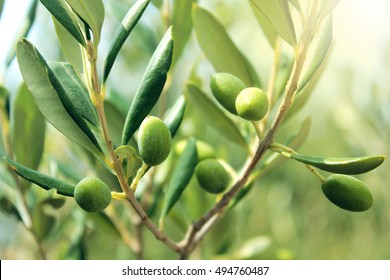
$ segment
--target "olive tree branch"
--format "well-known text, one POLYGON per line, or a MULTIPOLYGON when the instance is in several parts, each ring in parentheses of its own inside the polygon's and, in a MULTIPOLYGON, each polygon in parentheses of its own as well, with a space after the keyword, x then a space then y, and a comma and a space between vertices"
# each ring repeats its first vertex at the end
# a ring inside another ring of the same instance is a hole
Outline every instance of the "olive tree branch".
MULTIPOLYGON (((142 222, 151 232, 156 238, 161 241, 173 250, 176 251, 180 251, 180 247, 159 230, 146 214, 139 203, 136 199, 134 194, 134 190, 130 188, 122 169, 122 167, 118 158, 115 153, 114 147, 110 135, 108 126, 104 107, 105 85, 100 86, 97 72, 96 57, 93 53, 93 48, 91 47, 88 52, 88 59, 91 71, 89 71, 91 82, 90 95, 97 112, 101 126, 102 132, 109 158, 109 167, 112 168, 116 175, 122 190, 124 192, 126 199, 131 205, 139 217, 142 222)), ((139 227, 136 224, 135 227, 139 227)))
POLYGON ((286 86, 286 90, 281 104, 270 128, 263 139, 259 143, 255 153, 242 172, 242 174, 227 193, 222 198, 218 203, 198 220, 191 225, 188 230, 184 240, 182 241, 183 247, 181 253, 181 258, 185 260, 194 248, 193 243, 200 239, 199 233, 208 222, 216 215, 222 214, 225 208, 240 189, 245 186, 251 173, 271 144, 283 120, 286 116, 292 104, 292 100, 298 87, 299 80, 307 54, 312 39, 316 21, 315 21, 318 8, 319 0, 313 1, 307 24, 304 29, 300 42, 295 50, 295 62, 288 82, 286 86))

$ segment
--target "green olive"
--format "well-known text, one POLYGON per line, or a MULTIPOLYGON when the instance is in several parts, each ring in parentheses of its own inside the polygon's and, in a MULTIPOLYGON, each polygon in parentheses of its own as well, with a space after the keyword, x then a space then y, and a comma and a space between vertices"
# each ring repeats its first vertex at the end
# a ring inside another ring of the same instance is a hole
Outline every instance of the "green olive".
POLYGON ((208 192, 216 194, 225 191, 229 184, 230 179, 229 175, 221 163, 220 163, 215 159, 206 159, 199 162, 195 169, 195 175, 200 186, 201 187, 208 192))
POLYGON ((244 119, 252 121, 256 121, 260 120, 265 117, 268 111, 269 105, 269 101, 266 93, 262 90, 258 88, 253 87, 249 87, 242 90, 237 97, 235 103, 236 108, 238 115, 244 119))
POLYGON ((338 174, 334 174, 325 179, 325 180, 322 184, 322 190, 326 197, 333 203, 339 207, 346 210, 351 211, 359 212, 368 210, 373 204, 373 198, 371 193, 367 186, 361 181, 353 177, 348 175, 338 174))
POLYGON ((74 197, 77 203, 80 207, 86 211, 91 212, 98 212, 103 210, 110 204, 111 200, 111 190, 103 181, 98 178, 92 177, 86 177, 79 182, 76 186, 74 192, 74 197))
POLYGON ((143 121, 139 129, 138 140, 138 147, 140 155, 145 164, 151 166, 155 166, 160 164, 165 161, 169 154, 171 149, 171 145, 172 139, 171 134, 168 128, 164 122, 160 119, 156 117, 152 116, 147 116, 143 121))
POLYGON ((233 75, 228 73, 217 73, 212 75, 210 81, 210 87, 212 92, 214 96, 221 105, 226 109, 233 114, 237 115, 235 103, 237 96, 246 86, 240 79, 233 75))

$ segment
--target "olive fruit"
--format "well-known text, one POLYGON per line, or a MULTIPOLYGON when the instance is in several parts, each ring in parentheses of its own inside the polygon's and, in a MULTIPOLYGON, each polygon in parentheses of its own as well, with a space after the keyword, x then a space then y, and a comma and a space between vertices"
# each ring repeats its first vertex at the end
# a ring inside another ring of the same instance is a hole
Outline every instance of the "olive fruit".
POLYGON ((269 105, 269 101, 266 93, 262 90, 258 88, 254 87, 250 87, 242 90, 238 95, 236 99, 235 104, 238 115, 244 119, 252 121, 256 121, 260 120, 265 117, 267 113, 269 105))
POLYGON ((211 193, 217 194, 223 192, 228 186, 230 179, 229 175, 221 163, 220 163, 215 159, 207 159, 200 161, 197 165, 195 169, 195 175, 200 186, 205 190, 211 193))
POLYGON ((359 212, 368 210, 373 204, 373 198, 371 192, 363 182, 353 177, 348 175, 338 174, 334 174, 325 179, 322 185, 322 190, 326 197, 333 203, 339 207, 349 211, 354 211, 359 212))
POLYGON ((246 86, 240 79, 233 75, 228 73, 217 73, 212 75, 210 81, 210 87, 212 92, 214 96, 221 105, 231 113, 237 115, 235 103, 236 99, 238 95, 246 86))
POLYGON ((107 184, 98 178, 94 177, 86 177, 79 182, 76 186, 74 192, 74 197, 77 203, 80 207, 86 211, 91 212, 98 212, 103 210, 110 204, 111 200, 111 191, 107 184))
POLYGON ((172 139, 171 134, 168 128, 164 122, 160 119, 156 117, 152 116, 147 116, 143 121, 140 126, 139 130, 138 139, 138 147, 140 155, 144 163, 150 166, 155 166, 160 164, 165 161, 169 154, 171 149, 171 145, 172 139))

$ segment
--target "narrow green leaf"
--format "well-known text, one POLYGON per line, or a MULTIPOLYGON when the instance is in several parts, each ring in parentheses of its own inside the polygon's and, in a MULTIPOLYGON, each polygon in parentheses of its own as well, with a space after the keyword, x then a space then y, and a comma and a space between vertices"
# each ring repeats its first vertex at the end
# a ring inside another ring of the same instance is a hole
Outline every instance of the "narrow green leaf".
POLYGON ((86 47, 86 42, 82 32, 75 16, 71 9, 65 0, 40 0, 41 2, 58 21, 66 28, 69 32, 82 46, 86 47))
POLYGON ((385 156, 381 155, 373 156, 346 158, 319 157, 313 156, 308 156, 297 154, 292 154, 291 158, 300 162, 311 165, 325 171, 341 174, 359 174, 367 172, 372 170, 376 168, 384 162, 385 156))
POLYGON ((125 124, 122 137, 122 145, 127 144, 144 119, 150 112, 156 103, 163 89, 167 77, 167 73, 171 65, 173 49, 172 28, 169 28, 159 44, 150 61, 145 72, 128 113, 125 124))
POLYGON ((49 78, 49 72, 52 72, 43 58, 36 48, 27 40, 23 40, 18 43, 17 50, 17 57, 20 69, 27 86, 32 94, 35 102, 41 112, 48 122, 49 122, 56 128, 66 136, 95 154, 101 154, 95 145, 91 140, 77 124, 68 113, 52 84, 49 78))
POLYGON ((10 67, 9 66, 15 57, 16 51, 16 46, 18 41, 22 38, 27 36, 35 20, 36 12, 37 8, 38 0, 32 0, 32 1, 28 9, 27 15, 19 25, 19 30, 18 28, 17 34, 15 38, 15 41, 13 41, 11 46, 12 46, 8 53, 6 57, 6 67, 10 67))
POLYGON ((102 0, 65 0, 80 18, 84 20, 92 30, 94 37, 94 45, 98 45, 100 41, 101 31, 104 20, 105 11, 104 10, 104 6, 102 0))
POLYGON ((320 10, 321 12, 321 17, 324 18, 332 12, 341 1, 342 0, 326 0, 322 1, 322 6, 320 10))
POLYGON ((254 184, 252 183, 250 184, 249 184, 240 189, 239 191, 233 198, 229 204, 228 207, 229 210, 233 209, 242 199, 248 195, 248 194, 252 189, 254 184))
POLYGON ((184 151, 182 155, 181 155, 170 180, 164 202, 160 218, 160 221, 164 219, 164 218, 169 212, 179 199, 189 182, 193 174, 198 161, 197 154, 196 142, 194 138, 191 138, 188 142, 184 151))
POLYGON ((53 21, 55 29, 62 51, 67 59, 74 69, 77 74, 84 84, 88 84, 85 80, 85 75, 84 71, 83 58, 82 54, 83 48, 79 43, 69 32, 60 22, 53 17, 53 21))
POLYGON ((204 118, 205 123, 211 126, 227 139, 247 149, 247 144, 245 139, 242 135, 237 127, 232 120, 225 115, 215 104, 211 99, 207 97, 205 93, 198 87, 192 84, 187 84, 186 88, 188 92, 187 97, 189 101, 199 112, 199 117, 204 118))
POLYGON ((83 118, 96 127, 100 125, 99 119, 95 108, 89 96, 88 89, 84 85, 77 75, 75 71, 72 66, 68 63, 58 62, 49 62, 49 65, 54 74, 70 101, 74 106, 77 112, 79 112, 83 118))
POLYGON ((332 17, 328 17, 325 23, 324 21, 321 31, 318 34, 316 40, 311 49, 311 51, 308 55, 307 61, 304 68, 302 72, 303 74, 298 87, 297 92, 300 92, 307 84, 316 72, 320 67, 324 61, 329 51, 332 41, 333 35, 332 28, 333 30, 332 21, 332 17))
POLYGON ((197 2, 197 0, 188 0, 184 1, 174 1, 173 4, 172 18, 173 34, 173 39, 175 43, 175 47, 173 55, 173 65, 180 56, 187 42, 190 37, 192 29, 192 25, 191 10, 193 4, 197 2))
POLYGON ((250 5, 255 16, 264 34, 272 47, 275 48, 275 44, 278 37, 278 34, 275 28, 265 15, 265 14, 260 11, 255 5, 253 1, 250 1, 250 5))
POLYGON ((297 43, 296 36, 294 26, 289 7, 289 0, 276 0, 272 1, 266 0, 250 0, 255 8, 259 10, 265 17, 274 27, 278 34, 288 43, 294 47, 297 43))
POLYGON ((47 198, 41 202, 42 204, 49 205, 53 208, 56 209, 60 209, 65 204, 66 200, 62 198, 57 198, 49 197, 47 198))
POLYGON ((270 246, 271 246, 272 242, 271 238, 268 236, 256 236, 258 237, 253 237, 245 241, 245 243, 241 245, 239 249, 235 252, 232 254, 235 260, 236 259, 242 260, 245 259, 249 259, 253 258, 267 250, 270 246))
POLYGON ((11 136, 12 148, 14 153, 13 158, 18 162, 32 169, 37 169, 41 160, 44 147, 45 133, 45 120, 35 104, 33 98, 26 85, 23 83, 20 87, 15 98, 12 111, 12 126, 11 124, 12 132, 11 136))
MULTIPOLYGON (((65 89, 53 71, 48 67, 47 72, 48 70, 48 76, 62 103, 64 107, 68 113, 78 126, 85 134, 91 141, 96 148, 100 151, 102 151, 97 139, 96 138, 91 129, 81 114, 77 109, 70 99, 65 89)), ((61 77, 66 84, 67 90, 71 90, 72 83, 73 81, 66 76, 61 75, 61 77)))
POLYGON ((302 11, 302 8, 300 4, 299 0, 289 0, 289 1, 298 11, 302 11))
POLYGON ((123 20, 113 39, 110 47, 108 53, 104 66, 103 83, 105 83, 111 70, 117 56, 124 43, 130 34, 133 29, 136 25, 150 2, 150 0, 138 0, 129 10, 123 20))
POLYGON ((195 29, 198 41, 203 51, 217 72, 226 72, 234 75, 241 79, 246 84, 249 86, 260 86, 260 82, 252 66, 244 56, 237 48, 229 36, 221 22, 215 18, 212 14, 197 5, 193 5, 192 15, 194 27, 195 29))
POLYGON ((314 90, 320 79, 324 71, 329 60, 330 54, 332 50, 332 45, 325 58, 323 62, 320 66, 319 68, 313 75, 310 79, 305 87, 301 89, 301 91, 296 93, 293 99, 293 103, 287 115, 285 120, 289 119, 297 113, 300 112, 302 107, 306 104, 314 90))
POLYGON ((115 151, 115 153, 118 158, 126 160, 125 161, 125 174, 126 178, 130 178, 142 165, 142 160, 134 148, 130 146, 126 145, 118 147, 115 151))
POLYGON ((34 232, 39 240, 44 240, 49 234, 53 228, 53 227, 55 223, 55 217, 52 215, 48 214, 44 212, 43 205, 39 202, 33 209, 32 214, 33 226, 34 232))
POLYGON ((41 187, 46 190, 55 189, 57 190, 57 193, 65 196, 69 196, 73 197, 75 186, 71 184, 61 181, 49 176, 29 168, 18 163, 6 157, 4 159, 11 169, 20 176, 25 179, 41 187))
POLYGON ((151 0, 151 1, 156 7, 160 9, 162 5, 163 0, 151 0))
POLYGON ((167 114, 167 115, 164 119, 164 121, 171 133, 172 137, 175 135, 183 119, 186 105, 184 96, 182 94, 171 109, 167 114))
POLYGON ((94 213, 87 213, 88 218, 92 219, 96 227, 100 230, 110 234, 111 235, 117 238, 121 238, 121 236, 120 232, 112 220, 105 212, 101 211, 102 212, 94 213))

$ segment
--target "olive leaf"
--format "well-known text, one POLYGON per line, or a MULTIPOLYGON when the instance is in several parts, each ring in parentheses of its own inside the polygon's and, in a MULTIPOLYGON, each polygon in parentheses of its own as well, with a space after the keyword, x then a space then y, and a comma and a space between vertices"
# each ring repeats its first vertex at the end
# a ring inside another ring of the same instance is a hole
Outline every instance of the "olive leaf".
POLYGON ((321 15, 323 18, 330 14, 341 1, 342 0, 325 0, 327 1, 322 1, 322 5, 320 9, 321 13, 321 15))
POLYGON ((197 2, 197 0, 189 0, 185 1, 174 1, 173 4, 172 17, 173 35, 173 39, 175 43, 175 47, 173 55, 173 65, 180 56, 186 44, 190 37, 192 29, 192 25, 191 10, 193 4, 197 2))
POLYGON ((186 105, 184 96, 183 95, 178 98, 178 99, 172 108, 168 111, 164 120, 165 123, 169 129, 171 133, 172 137, 174 137, 183 119, 186 105))
POLYGON ((70 101, 61 85, 51 69, 49 67, 44 59, 37 49, 28 41, 25 39, 18 43, 17 50, 17 57, 22 75, 26 83, 34 98, 36 104, 43 115, 52 125, 66 136, 95 154, 101 154, 101 149, 95 137, 89 127, 70 101))
POLYGON ((130 146, 124 145, 125 146, 121 146, 116 149, 115 148, 115 153, 118 158, 126 160, 125 165, 125 174, 126 178, 130 178, 142 165, 142 160, 137 153, 134 148, 130 146))
POLYGON ((325 59, 330 49, 332 41, 333 35, 333 31, 332 18, 333 17, 329 16, 324 24, 323 23, 321 29, 319 32, 308 55, 307 62, 304 67, 302 71, 302 77, 299 82, 297 91, 298 93, 302 91, 313 76, 316 72, 321 66, 325 59))
POLYGON ((17 174, 23 178, 37 185, 46 190, 55 189, 57 190, 57 193, 65 196, 69 196, 73 197, 74 189, 75 189, 75 185, 65 182, 59 180, 39 172, 22 165, 4 156, 3 158, 11 169, 17 174))
POLYGON ((45 135, 45 120, 35 104, 33 98, 26 85, 23 83, 20 87, 16 95, 12 108, 12 112, 11 127, 12 131, 11 135, 11 139, 13 154, 13 158, 18 162, 32 169, 37 169, 40 163, 43 154, 45 135))
MULTIPOLYGON (((55 74, 48 66, 47 70, 48 76, 64 107, 68 113, 78 126, 85 134, 90 140, 100 153, 102 150, 96 137, 87 123, 84 118, 81 111, 79 113, 78 109, 69 97, 70 96, 75 97, 80 101, 82 99, 72 94, 73 88, 70 88, 74 85, 74 81, 71 80, 70 77, 61 75, 58 77, 65 82, 66 89, 63 86, 60 81, 55 74), (69 90, 69 96, 66 90, 69 90)), ((87 114, 88 110, 84 110, 84 107, 81 107, 82 112, 90 118, 91 116, 87 114)), ((57 71, 59 74, 63 74, 62 71, 57 71)), ((98 122, 96 119, 96 125, 98 122)))
POLYGON ((323 157, 313 156, 309 156, 297 154, 292 154, 290 157, 293 159, 303 163, 311 165, 325 171, 342 174, 359 174, 367 172, 372 170, 376 168, 382 164, 386 156, 381 155, 360 157, 343 158, 323 157))
POLYGON ((302 11, 302 8, 300 4, 299 0, 289 0, 289 1, 298 11, 302 11))
POLYGON ((275 48, 275 44, 278 37, 278 33, 274 27, 270 22, 264 13, 263 13, 255 6, 254 1, 249 1, 250 5, 255 16, 265 36, 272 47, 275 48))
POLYGON ((38 0, 32 0, 27 13, 26 17, 24 17, 23 21, 19 24, 19 28, 15 37, 15 41, 12 42, 11 47, 6 56, 6 67, 9 67, 15 57, 16 51, 16 46, 18 41, 22 38, 27 36, 35 20, 36 12, 37 8, 38 0))
POLYGON ((158 100, 159 96, 160 96, 166 81, 168 71, 171 65, 173 49, 172 28, 169 28, 162 39, 154 53, 148 65, 130 108, 126 119, 122 136, 122 145, 126 145, 129 141, 144 119, 150 112, 158 100))
POLYGON ((94 45, 97 46, 100 41, 101 31, 104 20, 105 11, 104 10, 104 6, 102 0, 65 0, 69 5, 81 19, 88 24, 91 29, 93 33, 94 45))
POLYGON ((190 83, 189 82, 186 86, 188 102, 192 104, 196 110, 199 110, 199 116, 204 118, 205 123, 211 126, 227 139, 247 149, 247 144, 245 139, 233 121, 224 114, 221 109, 218 108, 211 99, 207 97, 205 93, 198 87, 190 83))
POLYGON ((83 50, 79 43, 69 32, 58 20, 53 17, 53 21, 58 40, 62 51, 65 56, 74 69, 77 74, 84 84, 87 84, 85 75, 84 70, 82 50, 83 50))
POLYGON ((92 213, 88 212, 87 217, 92 220, 95 225, 98 229, 118 238, 121 238, 121 234, 115 224, 112 220, 105 212, 101 211, 96 213, 92 213))
POLYGON ((55 0, 57 1, 49 0, 40 0, 41 2, 48 10, 53 16, 55 18, 66 28, 69 32, 82 46, 86 47, 86 41, 75 16, 70 6, 66 2, 65 0, 55 0))
POLYGON ((33 209, 32 212, 32 216, 33 226, 34 232, 39 240, 44 240, 49 234, 53 228, 55 223, 55 218, 53 215, 45 213, 42 203, 38 203, 33 209))
POLYGON ((195 4, 193 5, 192 18, 198 41, 203 51, 217 72, 226 72, 234 75, 241 79, 246 85, 260 87, 260 82, 256 73, 253 67, 241 52, 240 52, 231 39, 221 22, 215 18, 212 14, 195 4))
POLYGON ((99 119, 95 108, 89 96, 88 89, 84 85, 77 75, 73 67, 69 63, 57 62, 48 62, 49 66, 52 71, 59 82, 65 93, 76 110, 76 111, 80 113, 83 118, 96 127, 100 125, 99 119))
POLYGON ((108 77, 117 56, 124 43, 130 34, 133 29, 136 25, 150 2, 150 0, 138 0, 129 10, 123 20, 113 39, 109 49, 107 57, 105 61, 103 77, 103 83, 105 83, 108 77))
POLYGON ((188 142, 184 151, 180 157, 176 165, 170 181, 168 187, 165 197, 160 218, 160 224, 162 226, 163 220, 178 200, 188 184, 193 174, 198 161, 196 143, 195 139, 191 138, 188 142))
POLYGON ((276 0, 272 1, 266 0, 250 0, 252 3, 254 8, 261 12, 268 21, 275 29, 280 36, 288 43, 293 46, 297 45, 297 41, 294 26, 289 7, 289 0, 276 0))

